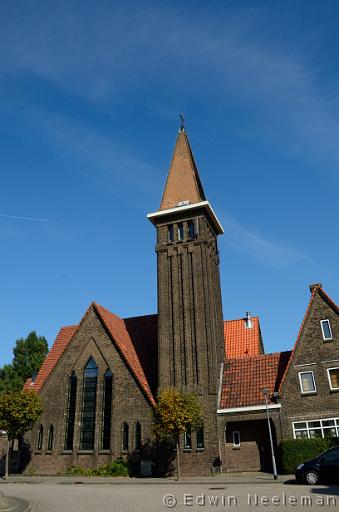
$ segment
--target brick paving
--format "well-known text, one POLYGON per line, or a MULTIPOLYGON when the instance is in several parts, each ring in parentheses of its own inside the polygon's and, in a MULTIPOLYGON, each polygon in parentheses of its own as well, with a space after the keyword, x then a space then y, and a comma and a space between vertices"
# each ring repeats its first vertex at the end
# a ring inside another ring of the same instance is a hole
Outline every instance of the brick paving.
POLYGON ((211 478, 197 478, 178 482, 167 480, 92 479, 60 477, 49 478, 43 477, 12 477, 12 481, 0 483, 0 489, 6 496, 14 496, 28 500, 31 504, 31 512, 91 512, 95 511, 106 512, 156 512, 198 510, 232 510, 237 511, 291 509, 308 511, 321 509, 338 510, 339 504, 339 486, 318 486, 314 488, 289 482, 284 479, 274 482, 268 475, 243 475, 211 478), (271 499, 274 495, 280 499, 280 504, 265 501, 265 496, 271 499), (301 496, 312 498, 312 504, 301 504, 301 496), (177 503, 174 507, 165 506, 163 499, 166 494, 168 502, 172 506, 174 497, 177 503), (292 497, 297 503, 289 506, 288 501, 292 497), (316 504, 319 497, 325 501, 324 505, 316 504), (194 496, 186 498, 189 504, 184 504, 185 494, 194 496), (248 495, 252 496, 252 504, 248 505, 248 495), (330 500, 328 496, 334 496, 336 503, 330 500), (254 504, 256 495, 258 499, 258 505, 254 504), (232 497, 237 501, 227 501, 232 497), (260 504, 262 496, 265 503, 260 504), (198 496, 198 503, 195 502, 198 496), (210 498, 214 503, 210 503, 210 498))

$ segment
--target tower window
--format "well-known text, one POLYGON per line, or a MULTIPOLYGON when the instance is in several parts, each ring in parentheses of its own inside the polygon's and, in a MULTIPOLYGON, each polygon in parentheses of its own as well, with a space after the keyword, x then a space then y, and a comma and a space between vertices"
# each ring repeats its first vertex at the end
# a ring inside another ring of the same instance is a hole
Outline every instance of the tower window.
POLYGON ((178 223, 177 228, 178 226, 178 240, 181 241, 184 239, 184 228, 183 223, 178 223))
POLYGON ((75 421, 76 404, 77 384, 77 378, 74 371, 69 380, 68 404, 66 425, 65 446, 65 450, 72 450, 73 448, 74 429, 75 421))
POLYGON ((104 387, 103 410, 103 420, 102 443, 102 450, 109 450, 111 446, 111 431, 112 409, 112 392, 113 374, 109 368, 104 375, 104 387))
POLYGON ((192 220, 188 221, 188 234, 189 238, 195 238, 198 234, 198 220, 196 219, 194 220, 192 220))
POLYGON ((322 333, 323 337, 323 340, 328 341, 333 339, 332 337, 332 333, 331 329, 330 322, 327 318, 326 320, 321 320, 320 324, 321 324, 322 333))
POLYGON ((135 449, 137 450, 141 450, 142 445, 141 430, 141 426, 139 422, 137 422, 135 428, 135 449))
POLYGON ((173 242, 174 240, 174 230, 173 225, 169 225, 168 228, 168 240, 169 242, 173 242))
POLYGON ((129 427, 127 423, 125 422, 123 423, 122 440, 122 450, 128 452, 129 446, 129 427))
POLYGON ((47 446, 48 451, 52 451, 53 449, 54 433, 54 429, 53 425, 50 425, 48 439, 48 448, 47 446))
POLYGON ((94 450, 95 425, 97 381, 98 368, 93 358, 91 356, 86 366, 84 372, 83 394, 82 415, 82 419, 80 439, 80 450, 94 450))
POLYGON ((197 448, 199 449, 203 449, 204 447, 204 433, 203 426, 201 426, 197 431, 197 448))

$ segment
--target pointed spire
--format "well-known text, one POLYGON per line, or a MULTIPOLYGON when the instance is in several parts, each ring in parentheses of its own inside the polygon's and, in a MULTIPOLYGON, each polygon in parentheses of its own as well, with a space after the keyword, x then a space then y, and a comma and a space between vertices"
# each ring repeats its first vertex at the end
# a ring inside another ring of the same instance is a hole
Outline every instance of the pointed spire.
POLYGON ((176 141, 172 158, 159 210, 164 210, 177 207, 179 203, 188 201, 191 204, 198 203, 206 200, 205 196, 193 155, 185 129, 183 117, 180 114, 181 120, 181 124, 176 141))

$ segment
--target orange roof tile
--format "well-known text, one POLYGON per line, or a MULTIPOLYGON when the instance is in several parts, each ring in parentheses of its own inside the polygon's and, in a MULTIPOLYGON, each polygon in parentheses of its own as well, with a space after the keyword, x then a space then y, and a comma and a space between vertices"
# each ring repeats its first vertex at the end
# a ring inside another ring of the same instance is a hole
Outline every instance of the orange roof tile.
POLYGON ((279 385, 292 352, 285 352, 232 359, 226 359, 224 365, 223 383, 221 393, 220 408, 225 409, 239 407, 259 405, 264 404, 265 400, 262 391, 263 388, 268 388, 271 395, 279 389, 279 385))
POLYGON ((224 321, 224 330, 225 350, 227 358, 237 358, 245 356, 254 356, 262 354, 264 352, 259 320, 259 317, 251 317, 252 327, 247 329, 246 324, 246 319, 230 320, 224 321))
POLYGON ((27 380, 24 386, 24 390, 30 390, 39 391, 41 387, 51 373, 64 350, 73 336, 78 326, 74 325, 72 326, 66 326, 61 328, 53 344, 51 349, 48 354, 34 382, 33 383, 31 378, 27 380))
POLYGON ((143 369, 129 334, 124 320, 98 304, 94 304, 95 309, 105 325, 107 330, 116 344, 121 356, 124 358, 137 381, 141 387, 144 393, 152 405, 154 405, 155 401, 148 383, 143 369))

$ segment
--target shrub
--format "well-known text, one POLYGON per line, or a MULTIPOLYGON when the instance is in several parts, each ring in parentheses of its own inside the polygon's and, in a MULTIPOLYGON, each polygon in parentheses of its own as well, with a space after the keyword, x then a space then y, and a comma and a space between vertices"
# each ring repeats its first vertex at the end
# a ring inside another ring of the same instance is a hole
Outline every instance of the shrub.
POLYGON ((285 440, 280 443, 280 458, 282 466, 282 472, 285 474, 292 474, 298 465, 308 460, 312 459, 324 451, 334 446, 339 445, 339 438, 316 438, 312 439, 301 439, 285 440))
POLYGON ((70 475, 93 476, 104 476, 125 477, 129 476, 129 474, 127 462, 120 458, 119 458, 111 463, 102 465, 97 468, 83 468, 78 464, 71 467, 66 473, 70 475))

